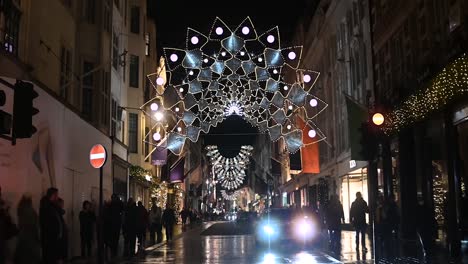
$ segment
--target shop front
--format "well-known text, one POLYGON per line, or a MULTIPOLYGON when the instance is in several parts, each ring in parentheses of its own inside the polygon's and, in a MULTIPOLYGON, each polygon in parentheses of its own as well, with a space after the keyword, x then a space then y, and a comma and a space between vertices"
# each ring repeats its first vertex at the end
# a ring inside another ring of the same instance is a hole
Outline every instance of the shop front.
POLYGON ((369 200, 368 191, 367 172, 367 168, 361 168, 350 172, 350 173, 344 175, 339 178, 339 182, 341 186, 340 191, 340 200, 343 206, 344 213, 345 217, 345 222, 350 224, 350 210, 352 202, 355 200, 357 192, 361 192, 363 199, 368 202, 369 200))

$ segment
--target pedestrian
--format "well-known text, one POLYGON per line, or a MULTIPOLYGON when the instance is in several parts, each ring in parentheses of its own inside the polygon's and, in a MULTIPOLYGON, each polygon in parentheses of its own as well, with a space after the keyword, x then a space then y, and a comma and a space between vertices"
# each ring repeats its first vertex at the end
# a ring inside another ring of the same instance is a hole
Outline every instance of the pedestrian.
POLYGON ((124 204, 116 194, 112 194, 109 210, 109 217, 108 221, 110 224, 109 230, 110 236, 110 241, 111 257, 114 258, 118 255, 118 247, 120 235, 122 227, 122 221, 124 208, 124 204))
POLYGON ((182 221, 182 225, 183 229, 185 227, 188 216, 188 212, 186 208, 185 207, 181 210, 180 214, 182 221))
POLYGON ((150 236, 152 244, 156 244, 156 239, 155 235, 157 235, 157 243, 161 243, 162 241, 162 212, 162 208, 158 207, 155 201, 156 200, 153 200, 153 204, 151 208, 149 216, 150 224, 150 236))
POLYGON ((135 254, 137 226, 137 209, 136 204, 133 198, 129 198, 125 209, 123 226, 124 242, 125 247, 124 252, 124 256, 130 258, 134 256, 135 254))
POLYGON ((109 254, 113 252, 111 252, 111 247, 112 243, 111 242, 112 238, 111 231, 112 223, 113 221, 111 215, 111 201, 109 200, 104 200, 103 203, 103 232, 104 254, 104 260, 106 261, 110 261, 109 254))
POLYGON ((8 241, 18 234, 18 230, 17 226, 13 223, 12 219, 9 213, 9 207, 2 198, 1 187, 0 185, 0 264, 6 263, 8 255, 7 252, 7 245, 8 241))
POLYGON ((82 205, 82 210, 79 215, 80 227, 81 249, 81 255, 83 258, 92 257, 92 243, 94 231, 94 226, 96 221, 96 217, 95 213, 91 210, 91 204, 89 201, 85 200, 82 205))
POLYGON ((361 192, 357 192, 355 201, 352 203, 350 213, 350 219, 355 229, 356 233, 356 250, 359 251, 359 247, 360 235, 361 237, 361 243, 363 251, 367 251, 365 244, 365 235, 367 226, 366 219, 366 213, 369 213, 369 209, 366 201, 362 197, 361 192))
POLYGON ((148 229, 148 227, 149 217, 148 212, 141 201, 138 202, 137 213, 137 230, 138 246, 138 250, 139 252, 143 252, 144 250, 146 237, 146 233, 148 229))
POLYGON ((429 206, 421 199, 419 199, 417 208, 416 213, 417 232, 419 236, 421 244, 422 244, 423 252, 426 263, 431 261, 434 244, 434 238, 437 231, 437 223, 434 216, 433 212, 429 206))
POLYGON ((14 262, 18 264, 32 264, 41 262, 41 246, 39 232, 39 217, 37 213, 34 209, 32 203, 32 197, 27 194, 22 196, 19 202, 17 210, 19 232, 18 237, 14 259, 14 262))
POLYGON ((163 213, 162 216, 162 223, 165 228, 166 232, 166 240, 168 241, 172 241, 174 224, 176 223, 176 218, 174 208, 173 210, 169 204, 167 204, 166 208, 163 213))
POLYGON ((62 263, 66 262, 66 261, 68 257, 68 229, 64 218, 65 212, 64 205, 64 201, 63 199, 59 197, 57 201, 57 209, 59 213, 59 219, 61 223, 60 228, 61 226, 61 236, 59 240, 60 250, 59 255, 60 253, 60 259, 62 263))
POLYGON ((41 199, 39 216, 40 220, 41 236, 42 254, 43 262, 49 264, 53 264, 58 263, 61 258, 61 240, 63 236, 62 232, 63 232, 61 217, 58 208, 58 189, 52 187, 47 190, 46 195, 41 199))
POLYGON ((330 240, 330 247, 332 251, 336 251, 340 249, 341 245, 341 224, 344 223, 344 214, 343 207, 337 195, 332 195, 328 204, 325 214, 326 223, 328 228, 330 240))
POLYGON ((399 211, 398 206, 395 200, 395 196, 392 194, 390 194, 384 203, 383 210, 383 221, 384 225, 383 234, 383 243, 387 252, 392 256, 396 254, 396 250, 397 244, 396 245, 397 236, 399 228, 400 215, 399 211))

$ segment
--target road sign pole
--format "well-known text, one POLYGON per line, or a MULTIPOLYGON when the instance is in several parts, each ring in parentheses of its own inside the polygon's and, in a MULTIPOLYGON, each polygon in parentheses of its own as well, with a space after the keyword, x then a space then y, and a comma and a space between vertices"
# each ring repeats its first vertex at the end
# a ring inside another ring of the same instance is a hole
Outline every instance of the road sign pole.
POLYGON ((100 176, 99 185, 99 211, 98 232, 98 262, 99 264, 104 263, 103 258, 103 231, 102 233, 103 225, 103 168, 102 166, 99 168, 100 172, 99 178, 100 176))

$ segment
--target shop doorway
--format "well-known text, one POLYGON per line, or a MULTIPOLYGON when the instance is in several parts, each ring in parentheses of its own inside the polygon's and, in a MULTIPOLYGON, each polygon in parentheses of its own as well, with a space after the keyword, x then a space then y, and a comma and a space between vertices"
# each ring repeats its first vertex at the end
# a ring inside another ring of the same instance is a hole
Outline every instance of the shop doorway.
MULTIPOLYGON (((344 211, 345 219, 346 223, 350 223, 350 219, 349 215, 352 202, 355 200, 356 194, 357 192, 361 192, 364 200, 368 203, 368 197, 367 174, 367 168, 362 168, 351 172, 341 177, 341 195, 340 199, 342 203, 344 211)), ((368 214, 366 217, 367 221, 369 221, 368 214)))

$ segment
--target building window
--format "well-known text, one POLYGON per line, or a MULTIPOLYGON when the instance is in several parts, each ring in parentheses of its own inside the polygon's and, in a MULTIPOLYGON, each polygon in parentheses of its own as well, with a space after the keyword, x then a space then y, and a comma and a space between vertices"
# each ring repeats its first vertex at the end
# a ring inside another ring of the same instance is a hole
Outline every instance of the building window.
POLYGON ((112 8, 111 0, 105 0, 104 3, 104 18, 103 16, 104 22, 103 20, 104 29, 109 33, 111 33, 111 29, 112 23, 111 19, 112 19, 112 8))
POLYGON ((137 153, 138 151, 138 146, 137 142, 138 140, 138 136, 137 132, 138 130, 138 114, 133 113, 129 113, 129 123, 128 125, 129 129, 128 133, 129 139, 129 151, 132 153, 137 153))
POLYGON ((132 6, 131 9, 131 23, 130 28, 132 33, 139 34, 140 32, 140 8, 136 6, 132 6))
POLYGON ((61 66, 60 67, 59 88, 60 96, 63 98, 67 99, 68 97, 68 92, 69 88, 71 85, 71 74, 72 76, 71 66, 72 62, 71 61, 71 51, 62 46, 61 48, 60 57, 61 66))
POLYGON ((145 35, 145 55, 148 56, 150 55, 150 35, 151 34, 147 33, 145 35))
POLYGON ((3 46, 6 51, 15 55, 16 57, 18 54, 18 45, 20 22, 20 13, 19 4, 12 0, 0 0, 0 42, 3 46))
POLYGON ((85 0, 84 3, 84 17, 89 24, 94 24, 95 22, 95 0, 85 0))
POLYGON ((118 70, 119 60, 119 37, 117 33, 115 31, 113 34, 113 47, 112 51, 113 53, 113 57, 112 64, 114 69, 117 70, 118 70))
POLYGON ((138 88, 139 86, 139 57, 134 55, 130 55, 130 61, 129 78, 130 86, 133 87, 138 88))
POLYGON ((144 139, 145 137, 144 148, 145 162, 149 162, 149 142, 150 138, 149 135, 150 131, 149 127, 145 127, 145 132, 144 139))
POLYGON ((93 90, 94 84, 94 73, 88 73, 94 69, 94 64, 90 62, 84 60, 83 65, 83 70, 82 74, 85 75, 82 79, 82 113, 84 117, 91 121, 92 119, 93 90))
POLYGON ((109 118, 110 103, 109 99, 110 95, 110 73, 105 71, 103 71, 103 82, 101 92, 101 101, 101 124, 102 124, 107 127, 109 126, 109 118))

